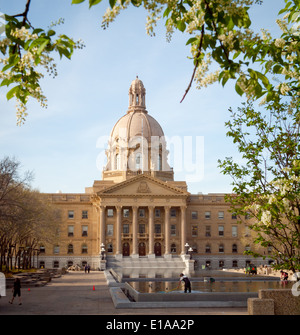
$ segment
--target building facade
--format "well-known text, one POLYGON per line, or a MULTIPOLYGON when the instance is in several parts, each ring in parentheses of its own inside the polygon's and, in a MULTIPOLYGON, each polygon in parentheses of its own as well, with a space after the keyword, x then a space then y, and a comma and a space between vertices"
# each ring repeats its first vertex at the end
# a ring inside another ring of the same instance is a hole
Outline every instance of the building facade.
POLYGON ((94 269, 99 269, 102 255, 122 261, 127 258, 146 258, 153 259, 160 258, 171 259, 185 256, 189 252, 199 267, 222 268, 245 267, 246 263, 267 264, 261 259, 254 260, 249 256, 245 256, 244 251, 254 247, 248 239, 250 233, 247 227, 247 218, 242 225, 237 222, 237 217, 229 211, 229 204, 225 202, 224 194, 189 194, 185 181, 174 181, 173 169, 168 165, 168 152, 162 128, 146 109, 146 91, 141 80, 137 78, 131 83, 129 91, 129 105, 127 113, 118 120, 111 132, 106 151, 107 163, 102 172, 102 180, 97 180, 81 194, 46 194, 48 200, 61 210, 62 218, 57 245, 40 245, 39 266, 50 267, 67 267, 77 264, 81 266, 88 264, 94 269))

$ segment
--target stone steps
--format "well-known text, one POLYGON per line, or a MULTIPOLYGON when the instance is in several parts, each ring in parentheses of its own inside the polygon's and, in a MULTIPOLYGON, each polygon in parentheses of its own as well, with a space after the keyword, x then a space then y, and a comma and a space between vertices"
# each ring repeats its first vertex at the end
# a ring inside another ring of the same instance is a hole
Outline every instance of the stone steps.
POLYGON ((136 258, 126 257, 121 258, 123 259, 107 258, 107 267, 112 268, 117 268, 115 267, 122 268, 185 268, 185 264, 181 258, 180 257, 172 258, 165 258, 161 257, 153 258, 144 257, 136 258))

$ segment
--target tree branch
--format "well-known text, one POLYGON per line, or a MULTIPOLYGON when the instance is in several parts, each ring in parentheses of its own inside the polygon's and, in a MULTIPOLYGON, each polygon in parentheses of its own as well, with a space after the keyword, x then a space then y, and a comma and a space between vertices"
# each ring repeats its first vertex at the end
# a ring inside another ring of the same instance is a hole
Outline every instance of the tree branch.
POLYGON ((196 70, 199 64, 199 57, 201 53, 202 46, 204 34, 204 23, 202 26, 200 42, 199 43, 198 51, 196 57, 195 56, 196 61, 193 72, 190 82, 187 88, 183 97, 180 102, 181 103, 185 98, 185 97, 189 91, 192 85, 193 80, 196 72, 196 70))

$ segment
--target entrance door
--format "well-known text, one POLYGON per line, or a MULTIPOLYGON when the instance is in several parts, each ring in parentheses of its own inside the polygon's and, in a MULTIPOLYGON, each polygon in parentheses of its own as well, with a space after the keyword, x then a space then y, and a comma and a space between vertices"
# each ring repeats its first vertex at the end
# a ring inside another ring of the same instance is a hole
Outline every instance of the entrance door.
POLYGON ((144 242, 140 242, 142 243, 139 243, 139 256, 145 256, 146 254, 146 246, 144 242))
POLYGON ((155 256, 161 256, 161 244, 157 242, 156 244, 155 242, 154 250, 155 256))
POLYGON ((123 256, 129 256, 130 254, 130 247, 129 243, 124 243, 123 246, 123 256))

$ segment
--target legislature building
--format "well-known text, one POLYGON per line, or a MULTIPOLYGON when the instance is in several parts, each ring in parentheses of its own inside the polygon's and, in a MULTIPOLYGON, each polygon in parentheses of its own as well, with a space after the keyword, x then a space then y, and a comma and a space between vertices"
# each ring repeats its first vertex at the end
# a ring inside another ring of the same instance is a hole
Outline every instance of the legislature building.
MULTIPOLYGON (((129 106, 126 114, 120 118, 112 128, 106 152, 107 164, 103 167, 102 180, 95 180, 93 186, 85 188, 85 193, 76 194, 62 193, 45 194, 49 201, 61 210, 61 223, 58 242, 54 245, 41 245, 39 255, 39 267, 56 268, 67 267, 77 264, 81 266, 89 264, 92 269, 100 269, 100 259, 106 258, 109 267, 114 262, 124 263, 130 260, 147 259, 155 267, 155 260, 175 261, 180 260, 185 261, 191 257, 199 268, 209 267, 213 269, 245 267, 247 263, 266 264, 262 259, 254 259, 244 254, 245 250, 254 248, 251 241, 246 217, 241 225, 236 216, 229 211, 229 204, 224 201, 224 194, 189 194, 186 181, 175 181, 173 170, 168 163, 168 152, 163 130, 160 125, 146 110, 146 91, 141 80, 137 77, 131 84, 129 91, 129 106)), ((268 250, 263 251, 267 257, 268 250)))

